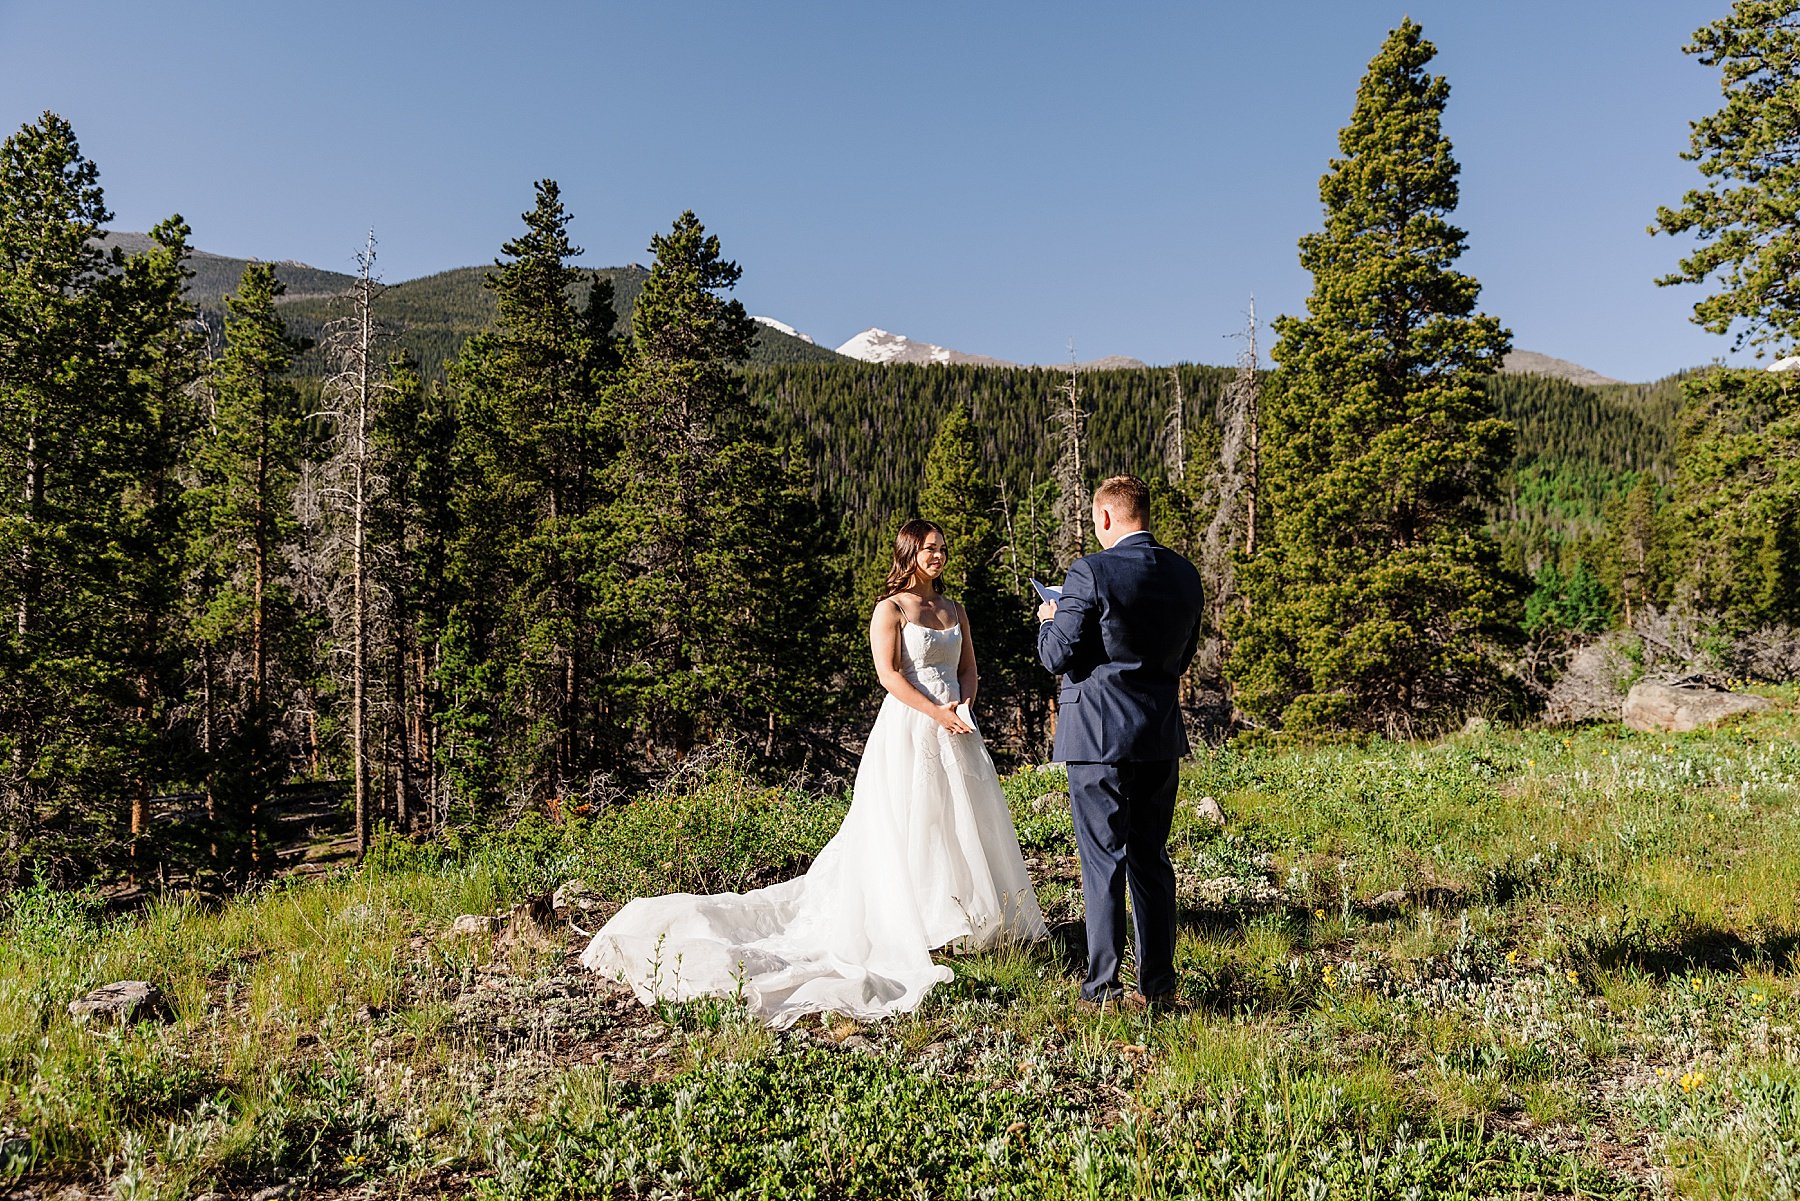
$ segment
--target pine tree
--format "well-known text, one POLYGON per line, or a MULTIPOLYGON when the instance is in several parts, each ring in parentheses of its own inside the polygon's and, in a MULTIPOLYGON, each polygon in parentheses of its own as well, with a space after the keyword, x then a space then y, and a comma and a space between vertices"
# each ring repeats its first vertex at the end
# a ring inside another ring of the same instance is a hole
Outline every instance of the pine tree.
POLYGON ((1800 174, 1793 165, 1800 152, 1800 7, 1791 0, 1736 0, 1729 14, 1697 31, 1685 52, 1720 70, 1724 107, 1692 124, 1691 147, 1682 157, 1697 164, 1708 184, 1685 194, 1680 208, 1660 207, 1651 233, 1693 234, 1700 245, 1658 284, 1704 283, 1717 275, 1716 291, 1694 305, 1694 320, 1708 330, 1723 335, 1739 322, 1735 344, 1786 350, 1800 341, 1800 303, 1794 288, 1795 262, 1800 259, 1800 174))
POLYGON ((734 733, 760 734, 771 751, 783 723, 811 722, 819 714, 834 661, 842 665, 846 575, 835 544, 835 528, 814 503, 797 454, 786 464, 743 392, 740 371, 756 329, 740 302, 725 298, 742 274, 690 211, 650 243, 655 260, 632 314, 632 343, 619 397, 619 452, 608 477, 615 499, 606 520, 610 543, 603 605, 613 626, 610 680, 623 717, 642 745, 683 753, 701 741, 734 733))
POLYGON ((1685 382, 1686 401, 1675 475, 1666 507, 1659 513, 1657 525, 1663 585, 1673 602, 1688 611, 1714 614, 1732 631, 1771 623, 1800 624, 1786 576, 1800 576, 1800 553, 1792 534, 1796 511, 1800 513, 1800 391, 1785 372, 1719 369, 1685 382))
POLYGON ((917 513, 943 527, 950 555, 940 588, 965 605, 974 634, 981 675, 980 699, 990 730, 1009 728, 1028 743, 1035 743, 1051 679, 1036 666, 1034 604, 1028 602, 1029 588, 1014 581, 1004 567, 1005 542, 996 518, 1000 511, 998 493, 981 461, 974 428, 965 409, 952 404, 942 418, 926 460, 917 513))
POLYGON ((1630 627, 1635 612, 1662 599, 1662 540, 1659 528, 1661 490, 1649 473, 1640 473, 1627 493, 1608 506, 1606 517, 1606 553, 1602 560, 1602 579, 1619 599, 1625 626, 1630 627))
POLYGON ((51 112, 0 142, 0 430, 0 668, 0 882, 17 876, 28 853, 60 865, 83 860, 90 868, 117 826, 108 801, 122 793, 129 737, 120 735, 131 684, 118 656, 132 608, 116 586, 122 493, 130 481, 140 393, 129 382, 130 361, 111 326, 120 295, 121 255, 102 251, 99 240, 109 219, 95 164, 84 158, 70 124, 51 112))
POLYGON ((1436 50, 1408 20, 1390 34, 1361 83, 1351 123, 1340 132, 1341 152, 1321 182, 1325 229, 1301 239, 1301 262, 1315 277, 1306 317, 1277 320, 1279 377, 1263 403, 1262 473, 1270 534, 1241 572, 1250 611, 1238 620, 1230 670, 1245 709, 1298 726, 1345 723, 1394 731, 1447 716, 1491 681, 1489 646, 1511 632, 1518 602, 1483 524, 1511 450, 1512 428, 1496 418, 1482 384, 1508 348, 1508 336, 1493 317, 1474 315, 1478 282, 1451 269, 1466 236, 1445 219, 1457 203, 1457 167, 1440 126, 1449 84, 1426 70, 1436 50))
POLYGON ((128 721, 129 831, 135 868, 140 842, 149 836, 151 794, 191 782, 200 771, 187 719, 193 659, 186 626, 186 523, 189 468, 202 421, 196 387, 205 367, 206 333, 184 291, 191 276, 188 226, 177 216, 151 229, 152 248, 126 260, 114 328, 129 357, 137 407, 128 485, 122 498, 117 592, 129 607, 128 635, 118 649, 135 689, 128 721))
POLYGON ((304 618, 290 583, 290 555, 299 533, 294 500, 304 448, 299 396, 289 376, 299 345, 289 337, 275 302, 284 290, 270 263, 251 263, 228 301, 224 350, 213 367, 210 425, 196 456, 199 480, 194 502, 196 578, 199 606, 194 630, 202 659, 201 737, 209 765, 206 793, 222 865, 259 873, 272 867, 266 840, 267 798, 287 774, 278 730, 294 683, 310 671, 304 618))
POLYGON ((442 644, 454 596, 449 575, 450 553, 456 539, 455 478, 456 413, 442 387, 427 386, 416 362, 399 355, 388 363, 386 403, 378 410, 373 432, 374 453, 386 482, 386 504, 376 511, 374 540, 390 552, 376 559, 377 585, 389 599, 391 618, 386 627, 387 645, 377 650, 387 672, 389 768, 395 823, 405 833, 420 819, 434 829, 443 819, 444 799, 436 760, 440 743, 442 644))
POLYGON ((446 626, 445 697, 454 758, 451 776, 470 803, 505 791, 518 798, 552 804, 570 789, 581 789, 604 765, 602 702, 596 690, 598 631, 591 594, 597 540, 591 527, 599 495, 596 469, 613 446, 605 395, 617 362, 611 283, 593 276, 586 307, 576 305, 574 290, 588 276, 570 262, 582 252, 567 237, 568 215, 555 180, 543 180, 521 235, 505 243, 489 283, 498 308, 495 326, 467 342, 450 375, 458 400, 456 539, 449 563, 458 593, 446 626))
POLYGON ((989 481, 981 463, 969 416, 961 406, 952 406, 945 411, 927 456, 917 513, 944 528, 950 559, 939 587, 952 596, 991 588, 1002 544, 993 520, 998 504, 997 491, 989 481))

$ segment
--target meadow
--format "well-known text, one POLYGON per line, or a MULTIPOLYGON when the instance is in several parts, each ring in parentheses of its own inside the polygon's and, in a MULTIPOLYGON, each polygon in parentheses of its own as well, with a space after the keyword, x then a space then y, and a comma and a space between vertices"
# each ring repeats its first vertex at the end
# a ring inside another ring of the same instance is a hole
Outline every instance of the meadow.
POLYGON ((1223 746, 1186 766, 1173 847, 1182 885, 1184 1012, 1091 1015, 1074 1006, 1080 888, 1060 776, 1042 768, 1009 776, 1005 787, 1055 936, 1049 943, 946 959, 957 975, 913 1015, 868 1027, 831 1018, 772 1033, 724 1001, 649 1008, 573 963, 585 939, 564 921, 546 936, 451 935, 457 915, 492 913, 578 878, 600 902, 573 922, 591 929, 621 900, 645 892, 753 887, 801 871, 841 818, 847 797, 758 781, 727 754, 704 759, 654 792, 564 820, 525 818, 502 833, 426 845, 380 842, 364 865, 317 881, 277 881, 223 905, 170 895, 130 914, 109 914, 96 894, 30 889, 7 902, 0 946, 0 1194, 21 1197, 808 1197, 1057 1198, 1796 1197, 1800 1183, 1800 720, 1791 688, 1775 709, 1715 732, 1655 737, 1604 724, 1563 731, 1472 727, 1440 742, 1223 746), (120 1027, 71 1021, 68 1001, 120 978, 154 981, 168 998, 164 1019, 120 1027), (1224 807, 1222 829, 1199 812, 1205 796, 1224 807))

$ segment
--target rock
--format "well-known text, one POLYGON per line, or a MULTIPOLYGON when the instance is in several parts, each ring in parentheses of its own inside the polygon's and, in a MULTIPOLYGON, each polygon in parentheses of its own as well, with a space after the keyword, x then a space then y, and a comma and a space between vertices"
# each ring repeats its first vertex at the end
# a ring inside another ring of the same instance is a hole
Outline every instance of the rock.
POLYGON ((69 1004, 68 1011, 72 1018, 81 1021, 99 1019, 122 1022, 137 1020, 162 1020, 167 1014, 160 990, 153 984, 143 981, 123 981, 104 986, 69 1004))
POLYGON ((567 881, 557 888, 551 897, 551 905, 557 913, 584 913, 600 907, 604 902, 590 887, 585 880, 574 879, 567 881))
POLYGON ((1467 718, 1460 733, 1467 736, 1477 736, 1490 732, 1492 727, 1491 723, 1487 718, 1475 713, 1467 718))
POLYGON ((839 1045, 842 1049, 860 1051, 873 1051, 873 1046, 867 1038, 859 1034, 853 1034, 841 1041, 839 1045))
POLYGON ((463 915, 456 918, 449 929, 449 934, 454 937, 471 937, 492 935, 500 925, 499 919, 489 915, 463 915))
POLYGON ((1213 797, 1209 795, 1201 798, 1196 804, 1196 810, 1199 816, 1217 826, 1223 828, 1226 824, 1226 816, 1219 802, 1213 797))
POLYGON ((295 1185, 291 1183, 279 1184, 261 1189, 252 1195, 251 1201, 282 1201, 299 1196, 295 1185))
POLYGON ((1768 708, 1773 702, 1763 698, 1702 687, 1682 687, 1652 682, 1642 682, 1632 687, 1621 710, 1621 718, 1627 726, 1645 732, 1678 733, 1715 725, 1731 717, 1768 708))
POLYGON ((1408 894, 1403 890, 1395 889, 1375 895, 1364 902, 1364 908, 1369 911, 1379 913, 1397 912, 1404 906, 1408 894))

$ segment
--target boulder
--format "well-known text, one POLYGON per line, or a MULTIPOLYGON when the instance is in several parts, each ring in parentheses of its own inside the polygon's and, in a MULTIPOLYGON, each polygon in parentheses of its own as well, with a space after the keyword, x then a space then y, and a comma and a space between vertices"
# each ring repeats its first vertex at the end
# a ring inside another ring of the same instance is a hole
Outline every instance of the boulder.
POLYGON ((1226 826, 1226 816, 1218 800, 1210 795, 1201 797, 1196 804, 1196 811, 1200 817, 1218 827, 1226 826))
POLYGON ((120 981, 100 988, 68 1004, 69 1015, 78 1021, 102 1020, 122 1023, 137 1020, 160 1020, 168 1015, 160 990, 153 984, 143 981, 120 981))
POLYGON ((499 919, 490 915, 463 915, 456 918, 449 929, 449 934, 454 937, 471 937, 492 935, 499 926, 499 919))
POLYGON ((1681 686, 1652 682, 1641 682, 1632 687, 1623 704, 1620 716, 1627 726, 1644 732, 1679 733, 1715 725, 1731 717, 1768 708, 1773 703, 1764 698, 1705 687, 1681 686))

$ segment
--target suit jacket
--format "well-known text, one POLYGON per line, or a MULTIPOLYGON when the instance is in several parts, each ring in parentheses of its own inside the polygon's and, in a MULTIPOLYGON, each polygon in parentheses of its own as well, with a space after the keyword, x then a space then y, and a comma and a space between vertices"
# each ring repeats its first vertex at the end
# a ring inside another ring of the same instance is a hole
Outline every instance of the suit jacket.
POLYGON ((1133 534, 1109 550, 1078 559, 1069 570, 1055 617, 1039 626, 1038 652, 1045 669, 1063 675, 1053 753, 1058 761, 1111 763, 1182 758, 1190 749, 1178 705, 1178 683, 1197 650, 1204 596, 1198 572, 1185 558, 1144 534, 1133 534))

